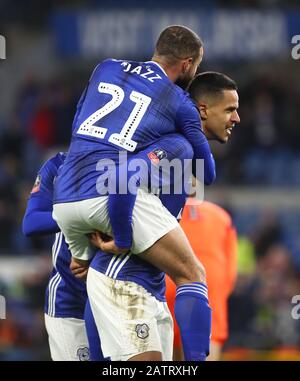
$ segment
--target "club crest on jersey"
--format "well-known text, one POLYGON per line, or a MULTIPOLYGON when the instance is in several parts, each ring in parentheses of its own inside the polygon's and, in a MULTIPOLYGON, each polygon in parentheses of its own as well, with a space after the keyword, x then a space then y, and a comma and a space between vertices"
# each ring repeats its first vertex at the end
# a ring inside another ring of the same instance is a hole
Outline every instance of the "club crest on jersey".
POLYGON ((146 324, 137 324, 135 330, 139 338, 144 339, 148 337, 149 335, 149 331, 150 329, 148 325, 146 324))
POLYGON ((167 155, 165 151, 161 149, 156 149, 156 150, 149 152, 147 156, 151 161, 154 164, 158 164, 160 160, 161 160, 167 157, 167 155))
POLYGON ((43 177, 39 174, 36 179, 32 189, 31 192, 31 193, 35 193, 39 191, 40 189, 41 182, 42 178, 43 177))
POLYGON ((90 356, 89 349, 88 347, 80 347, 79 349, 78 347, 77 354, 79 361, 88 361, 90 360, 90 356))

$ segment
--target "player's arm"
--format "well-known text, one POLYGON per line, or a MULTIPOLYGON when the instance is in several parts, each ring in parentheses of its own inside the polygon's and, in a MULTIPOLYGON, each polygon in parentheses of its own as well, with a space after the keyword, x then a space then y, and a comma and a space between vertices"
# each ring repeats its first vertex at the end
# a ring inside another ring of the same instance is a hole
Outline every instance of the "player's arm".
POLYGON ((53 196, 53 182, 57 172, 57 168, 54 162, 54 157, 45 163, 39 172, 27 203, 25 214, 23 218, 23 222, 22 227, 24 236, 30 236, 58 233, 60 230, 56 222, 52 217, 52 212, 53 206, 52 202, 53 196))
POLYGON ((50 234, 59 232, 60 230, 56 222, 52 217, 52 201, 50 201, 45 198, 39 196, 37 197, 31 197, 28 201, 26 211, 23 220, 22 227, 24 235, 28 237, 38 235, 50 234))
MULTIPOLYGON (((209 185, 213 183, 216 177, 216 173, 215 162, 208 143, 207 139, 204 134, 201 128, 201 122, 198 110, 191 100, 187 98, 181 105, 178 110, 176 116, 176 124, 178 131, 183 134, 193 147, 195 160, 200 159, 204 160, 204 179, 198 178, 199 181, 204 181, 204 185, 209 185)), ((193 170, 193 174, 197 177, 197 173, 193 170)))
MULTIPOLYGON (((132 216, 137 194, 138 186, 133 187, 129 187, 127 179, 131 178, 131 184, 138 182, 139 178, 140 177, 128 172, 128 164, 126 161, 119 169, 119 175, 117 179, 116 189, 126 189, 126 193, 121 195, 118 191, 116 194, 109 194, 108 201, 108 212, 114 238, 114 243, 112 242, 103 243, 102 249, 106 252, 109 248, 113 252, 125 252, 131 248, 132 244, 132 216), (126 172, 128 176, 123 176, 126 172), (107 250, 103 249, 107 246, 107 250)), ((146 168, 147 175, 148 177, 148 168, 146 168)), ((136 157, 140 157, 141 153, 136 157)))

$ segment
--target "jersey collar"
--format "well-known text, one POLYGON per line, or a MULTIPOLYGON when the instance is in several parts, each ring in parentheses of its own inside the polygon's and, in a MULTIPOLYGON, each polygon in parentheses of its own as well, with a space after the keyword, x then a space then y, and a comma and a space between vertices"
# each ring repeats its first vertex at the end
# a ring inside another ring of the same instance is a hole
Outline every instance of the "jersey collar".
POLYGON ((159 67, 162 72, 168 77, 167 73, 165 71, 160 64, 154 61, 147 61, 144 63, 150 63, 154 64, 159 67))

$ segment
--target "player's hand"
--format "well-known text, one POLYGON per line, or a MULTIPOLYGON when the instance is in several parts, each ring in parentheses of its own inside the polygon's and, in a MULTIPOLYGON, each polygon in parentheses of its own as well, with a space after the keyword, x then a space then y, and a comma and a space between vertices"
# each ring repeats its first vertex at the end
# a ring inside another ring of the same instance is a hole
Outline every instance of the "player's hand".
POLYGON ((113 254, 121 254, 129 252, 129 248, 122 249, 117 246, 116 245, 114 240, 113 240, 110 236, 108 241, 108 236, 104 237, 103 238, 103 234, 97 231, 95 232, 90 234, 90 241, 93 245, 101 250, 106 253, 113 254))
POLYGON ((88 271, 90 261, 82 260, 72 257, 70 267, 70 269, 73 275, 78 279, 83 280, 81 281, 86 281, 86 279, 88 271))

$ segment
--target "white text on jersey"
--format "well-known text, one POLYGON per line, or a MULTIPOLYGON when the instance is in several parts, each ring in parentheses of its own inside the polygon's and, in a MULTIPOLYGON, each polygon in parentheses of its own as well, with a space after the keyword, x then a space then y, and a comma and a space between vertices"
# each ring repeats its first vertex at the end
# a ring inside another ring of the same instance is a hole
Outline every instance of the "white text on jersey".
POLYGON ((148 67, 136 66, 136 67, 132 69, 131 66, 132 66, 130 63, 126 62, 122 62, 121 66, 125 66, 124 72, 129 72, 133 74, 137 74, 153 83, 155 81, 153 80, 162 79, 162 77, 158 74, 153 75, 155 72, 148 67), (151 77, 149 76, 152 75, 151 77), (145 70, 146 68, 146 72, 145 70))

